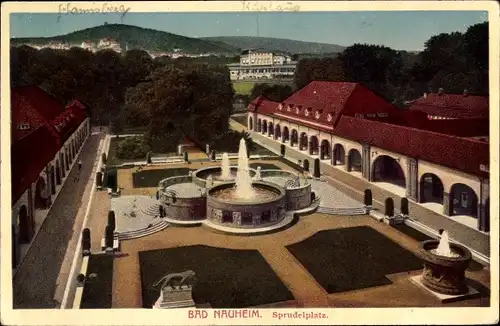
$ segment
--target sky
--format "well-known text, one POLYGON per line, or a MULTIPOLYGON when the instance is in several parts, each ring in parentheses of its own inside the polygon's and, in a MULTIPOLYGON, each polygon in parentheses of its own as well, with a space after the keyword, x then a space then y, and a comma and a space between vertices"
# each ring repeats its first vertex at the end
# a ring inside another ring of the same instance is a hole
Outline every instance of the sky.
POLYGON ((236 12, 206 13, 128 13, 124 15, 112 13, 79 14, 37 13, 11 14, 10 21, 11 37, 43 37, 60 35, 87 28, 110 23, 118 23, 160 30, 191 37, 222 36, 257 36, 283 38, 304 41, 328 43, 347 46, 357 43, 365 43, 383 45, 400 50, 422 50, 425 42, 432 36, 440 33, 463 32, 470 26, 487 20, 487 11, 378 11, 365 12, 357 12, 277 12, 241 13, 236 12))

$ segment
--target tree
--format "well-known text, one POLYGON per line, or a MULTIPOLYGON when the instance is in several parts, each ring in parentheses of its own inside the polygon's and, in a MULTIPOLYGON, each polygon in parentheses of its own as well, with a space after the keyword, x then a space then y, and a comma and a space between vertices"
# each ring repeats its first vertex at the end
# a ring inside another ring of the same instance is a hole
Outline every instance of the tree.
POLYGON ((489 70, 489 33, 488 29, 490 24, 486 21, 486 22, 481 23, 470 26, 467 30, 464 35, 464 44, 466 56, 469 62, 469 65, 475 69, 484 70, 489 70))
POLYGON ((342 61, 337 57, 333 57, 331 58, 308 58, 300 60, 297 65, 294 77, 294 81, 297 88, 301 88, 305 86, 309 83, 314 80, 337 81, 346 81, 342 61))

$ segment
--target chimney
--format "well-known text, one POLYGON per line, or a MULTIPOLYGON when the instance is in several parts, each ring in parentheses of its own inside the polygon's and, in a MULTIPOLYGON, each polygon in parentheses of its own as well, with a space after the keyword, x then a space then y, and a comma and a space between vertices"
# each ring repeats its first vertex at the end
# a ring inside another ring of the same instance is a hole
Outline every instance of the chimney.
POLYGON ((443 95, 444 93, 444 89, 443 88, 439 88, 438 93, 438 95, 443 95))
POLYGON ((467 97, 469 94, 468 90, 466 89, 464 89, 463 94, 464 97, 467 97))

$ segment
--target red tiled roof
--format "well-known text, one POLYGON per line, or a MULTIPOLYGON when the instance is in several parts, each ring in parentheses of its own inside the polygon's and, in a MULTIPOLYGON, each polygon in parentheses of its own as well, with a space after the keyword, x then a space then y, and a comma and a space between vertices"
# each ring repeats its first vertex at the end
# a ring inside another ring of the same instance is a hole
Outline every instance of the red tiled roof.
POLYGON ((425 112, 430 115, 454 118, 489 118, 489 101, 488 97, 470 95, 444 94, 431 93, 414 101, 409 108, 411 110, 417 110, 425 112))
POLYGON ((36 109, 45 119, 49 121, 53 119, 59 115, 64 111, 64 106, 59 103, 57 99, 49 95, 41 89, 35 86, 23 86, 21 87, 17 87, 12 90, 12 93, 24 98, 31 106, 36 108, 36 109))
POLYGON ((66 108, 51 96, 35 86, 14 87, 11 91, 11 117, 12 125, 11 132, 12 136, 11 141, 12 181, 12 197, 13 203, 17 201, 19 197, 28 187, 32 183, 36 181, 40 172, 51 160, 64 143, 78 127, 88 116, 85 107, 79 101, 74 101, 66 108), (16 127, 21 123, 30 123, 30 130, 22 131, 16 127))
POLYGON ((433 120, 428 119, 425 112, 414 110, 400 110, 399 114, 393 115, 389 122, 392 123, 418 129, 422 129, 445 134, 463 137, 484 136, 489 135, 489 119, 483 119, 474 118, 470 119, 455 119, 433 120))
POLYGON ((343 82, 319 81, 313 81, 308 84, 291 95, 283 101, 283 106, 282 113, 292 117, 308 118, 312 121, 316 120, 321 123, 333 124, 344 109, 349 98, 358 85, 357 83, 343 82), (320 119, 314 119, 315 111, 322 113, 320 119), (305 109, 310 109, 310 115, 305 117, 304 112, 305 109), (326 117, 330 113, 332 116, 332 121, 328 122, 326 117), (298 106, 300 110, 299 114, 295 113, 298 106), (287 111, 290 104, 291 110, 287 111))
POLYGON ((345 116, 342 116, 336 128, 333 133, 341 137, 365 143, 391 151, 440 165, 445 166, 476 175, 487 177, 489 174, 480 170, 480 165, 484 165, 489 166, 489 144, 484 142, 422 130, 375 121, 345 116))
POLYGON ((56 154, 60 147, 59 143, 52 133, 52 132, 46 124, 40 126, 25 137, 16 141, 11 146, 12 203, 13 205, 32 183, 36 181, 40 173, 56 154))

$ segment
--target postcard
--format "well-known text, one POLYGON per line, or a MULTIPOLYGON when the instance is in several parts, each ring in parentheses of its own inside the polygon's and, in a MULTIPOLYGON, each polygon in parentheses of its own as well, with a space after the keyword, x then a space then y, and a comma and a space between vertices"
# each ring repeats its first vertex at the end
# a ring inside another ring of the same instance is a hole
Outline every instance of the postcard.
POLYGON ((1 111, 1 322, 7 325, 209 325, 488 324, 498 322, 499 207, 498 202, 499 86, 499 4, 487 1, 203 1, 125 2, 2 2, 1 111))

